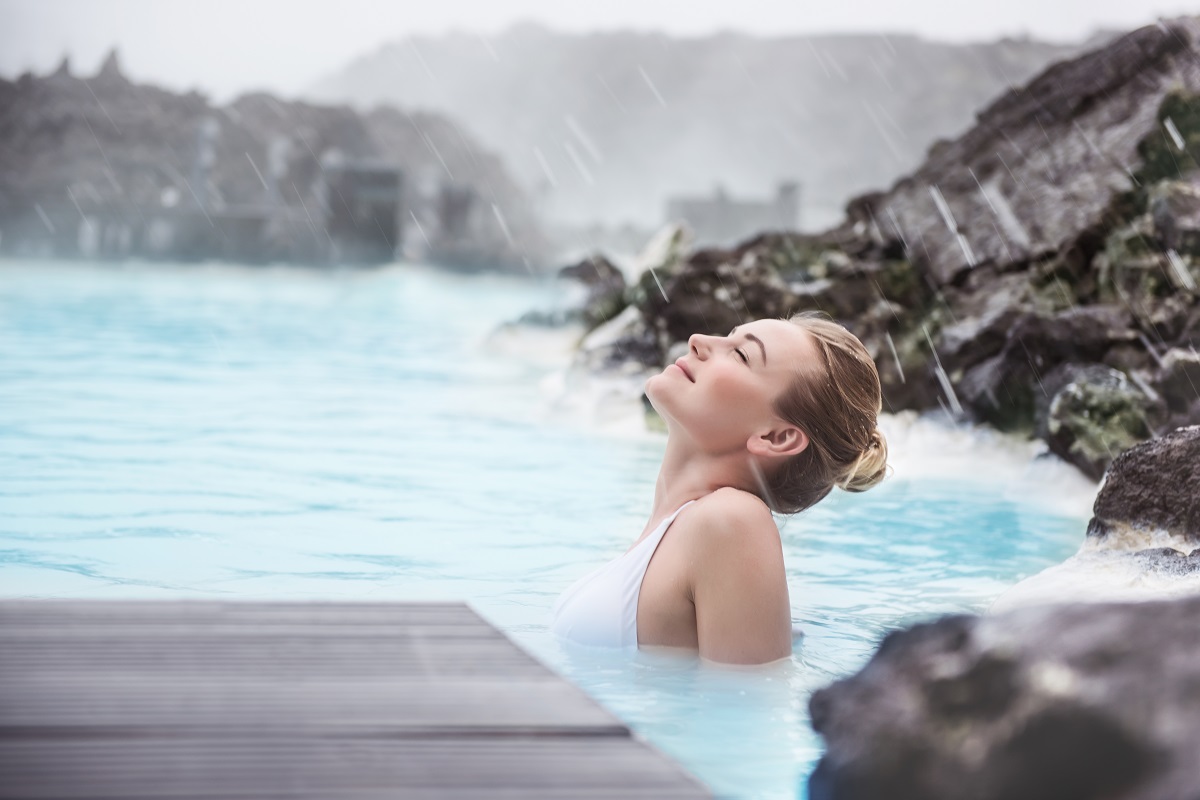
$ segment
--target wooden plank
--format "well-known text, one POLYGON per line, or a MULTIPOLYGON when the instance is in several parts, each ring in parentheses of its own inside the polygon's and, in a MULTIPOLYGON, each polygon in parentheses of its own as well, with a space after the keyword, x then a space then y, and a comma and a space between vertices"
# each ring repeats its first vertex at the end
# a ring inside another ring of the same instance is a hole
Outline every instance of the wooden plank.
POLYGON ((132 727, 141 729, 246 728, 280 730, 321 727, 386 733, 399 730, 490 727, 608 730, 625 727, 573 686, 551 675, 531 680, 519 677, 403 680, 395 678, 274 680, 245 675, 226 680, 140 674, 135 681, 121 676, 79 676, 74 680, 38 674, 7 677, 0 685, 0 728, 132 727))
POLYGON ((468 737, 426 741, 406 740, 219 739, 181 740, 159 739, 59 739, 43 741, 0 742, 0 797, 34 798, 296 796, 348 797, 360 792, 392 791, 391 797, 433 796, 494 797, 502 787, 510 797, 581 797, 585 796, 704 797, 709 795, 670 760, 630 738, 554 738, 536 737, 493 739, 468 737))
POLYGON ((289 676, 339 676, 344 679, 381 675, 406 676, 435 674, 448 677, 494 675, 543 676, 551 672, 502 637, 431 640, 422 636, 352 637, 275 636, 267 637, 222 637, 176 634, 169 637, 42 637, 35 639, 0 636, 0 680, 7 674, 41 673, 68 676, 74 673, 140 675, 144 673, 212 676, 252 674, 282 678, 289 676))
POLYGON ((0 798, 151 797, 201 798, 266 797, 594 798, 615 796, 704 797, 705 789, 671 761, 639 741, 615 717, 518 648, 464 604, 423 604, 17 601, 0 603, 0 798))
POLYGON ((462 603, 348 603, 326 604, 297 602, 249 603, 197 600, 129 601, 25 600, 6 600, 0 604, 0 627, 12 624, 41 625, 85 623, 89 625, 112 624, 127 626, 142 623, 194 624, 201 622, 236 624, 294 623, 310 627, 351 624, 372 625, 462 625, 491 628, 478 614, 462 603))

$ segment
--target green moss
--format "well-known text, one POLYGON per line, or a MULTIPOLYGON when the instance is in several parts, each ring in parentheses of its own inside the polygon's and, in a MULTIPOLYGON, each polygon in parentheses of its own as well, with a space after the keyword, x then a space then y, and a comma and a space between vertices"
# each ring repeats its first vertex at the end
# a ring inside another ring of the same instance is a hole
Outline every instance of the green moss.
POLYGON ((1200 97, 1172 92, 1165 97, 1157 115, 1158 129, 1140 141, 1137 149, 1142 161, 1141 169, 1135 175, 1144 188, 1161 181, 1177 179, 1185 172, 1200 167, 1200 97), (1181 151, 1167 129, 1168 121, 1173 125, 1185 145, 1181 151))
POLYGON ((1055 398, 1049 423, 1050 434, 1058 434, 1063 427, 1068 428, 1074 438, 1069 449, 1089 461, 1108 463, 1117 455, 1149 437, 1150 433, 1143 408, 1137 397, 1130 392, 1107 386, 1079 383, 1065 390, 1055 398))
POLYGON ((805 241, 797 241, 793 236, 782 236, 771 248, 765 260, 784 279, 790 281, 807 281, 814 278, 814 266, 820 262, 821 249, 805 241))
POLYGON ((1157 127, 1140 141, 1136 148, 1142 164, 1133 174, 1135 184, 1132 190, 1121 195, 1115 201, 1110 213, 1119 223, 1128 221, 1148 210, 1148 189, 1161 181, 1178 179, 1181 175, 1200 167, 1200 97, 1180 92, 1172 92, 1165 97, 1156 116, 1157 127), (1174 127, 1184 145, 1181 151, 1166 127, 1168 119, 1174 127))
POLYGON ((887 299, 900 304, 906 308, 911 308, 919 304, 922 286, 917 272, 907 260, 890 260, 885 262, 878 275, 879 288, 887 299))

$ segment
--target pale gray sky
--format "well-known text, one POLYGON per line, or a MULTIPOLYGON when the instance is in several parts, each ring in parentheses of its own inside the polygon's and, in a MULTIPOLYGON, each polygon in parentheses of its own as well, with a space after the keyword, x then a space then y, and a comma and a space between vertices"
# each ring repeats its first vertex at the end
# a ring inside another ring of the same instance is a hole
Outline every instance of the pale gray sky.
POLYGON ((642 0, 607 0, 585 3, 578 0, 319 0, 0 0, 0 74, 10 78, 25 70, 46 72, 69 53, 75 73, 91 73, 111 46, 118 46, 126 72, 136 79, 178 90, 197 88, 223 101, 251 89, 267 89, 289 97, 357 56, 408 33, 440 34, 454 29, 491 36, 519 21, 534 21, 559 30, 577 32, 629 28, 691 37, 729 28, 758 35, 845 32, 909 32, 952 41, 990 39, 1023 33, 1055 40, 1079 40, 1099 28, 1132 28, 1164 17, 1200 13, 1200 4, 1133 0, 1007 0, 991 3, 968 3, 957 0, 848 0, 807 4, 796 0, 739 0, 733 2, 642 0))

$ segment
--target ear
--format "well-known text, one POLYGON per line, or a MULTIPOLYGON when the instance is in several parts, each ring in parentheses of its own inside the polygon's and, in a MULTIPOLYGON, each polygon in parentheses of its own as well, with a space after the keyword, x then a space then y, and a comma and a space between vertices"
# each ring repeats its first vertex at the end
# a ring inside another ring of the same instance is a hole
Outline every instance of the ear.
POLYGON ((797 455, 805 450, 809 444, 809 437, 803 430, 793 425, 785 425, 762 433, 757 433, 750 438, 747 443, 747 449, 751 454, 762 457, 788 457, 797 455))

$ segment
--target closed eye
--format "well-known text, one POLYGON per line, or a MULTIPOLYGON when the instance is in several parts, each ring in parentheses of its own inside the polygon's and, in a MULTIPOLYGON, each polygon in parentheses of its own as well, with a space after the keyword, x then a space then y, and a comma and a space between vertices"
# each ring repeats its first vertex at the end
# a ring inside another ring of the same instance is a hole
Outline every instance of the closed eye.
POLYGON ((740 348, 735 348, 735 351, 742 361, 748 365, 749 361, 748 357, 744 351, 740 348))

